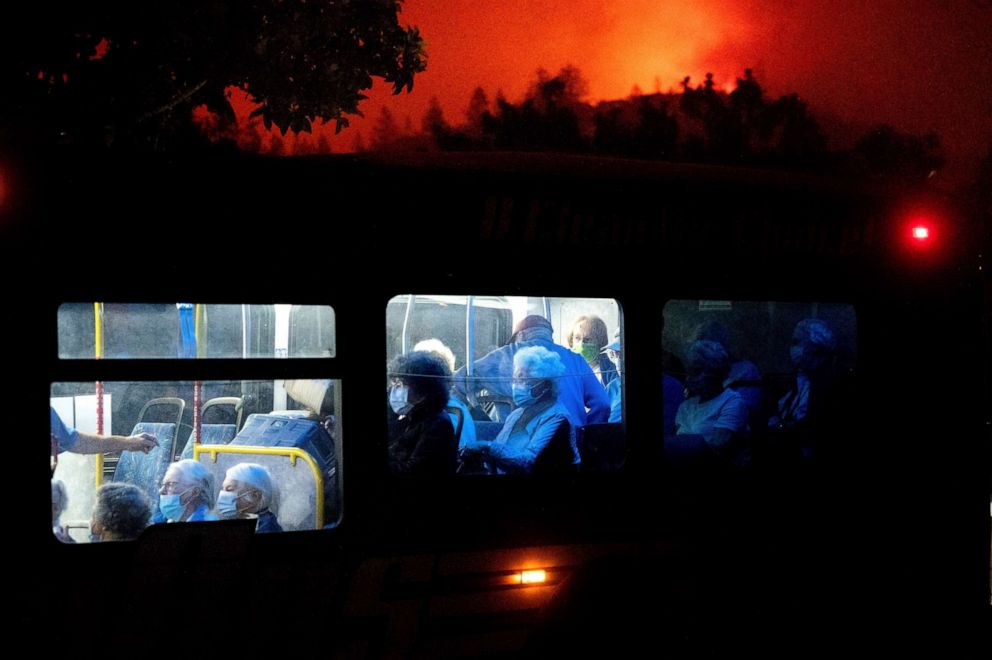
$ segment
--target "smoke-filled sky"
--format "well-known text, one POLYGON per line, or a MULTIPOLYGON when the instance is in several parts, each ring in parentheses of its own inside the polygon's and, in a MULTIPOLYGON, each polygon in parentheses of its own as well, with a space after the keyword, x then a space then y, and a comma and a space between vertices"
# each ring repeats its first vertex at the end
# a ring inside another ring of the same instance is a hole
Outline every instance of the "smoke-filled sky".
POLYGON ((438 96, 448 121, 461 122, 473 88, 481 85, 492 99, 499 89, 511 100, 520 99, 540 66, 553 73, 569 63, 578 67, 589 81, 589 101, 624 97, 637 84, 645 93, 676 88, 686 74, 698 84, 706 72, 713 72, 718 85, 729 88, 748 66, 772 96, 796 91, 819 114, 859 126, 887 122, 906 132, 938 132, 947 150, 949 175, 964 176, 992 144, 992 1, 988 0, 626 0, 406 0, 400 23, 419 27, 427 41, 429 68, 417 78, 413 93, 392 99, 381 85, 362 107, 367 117, 334 141, 337 150, 354 145, 356 129, 366 134, 385 101, 402 125, 408 115, 416 128, 431 96, 438 96))

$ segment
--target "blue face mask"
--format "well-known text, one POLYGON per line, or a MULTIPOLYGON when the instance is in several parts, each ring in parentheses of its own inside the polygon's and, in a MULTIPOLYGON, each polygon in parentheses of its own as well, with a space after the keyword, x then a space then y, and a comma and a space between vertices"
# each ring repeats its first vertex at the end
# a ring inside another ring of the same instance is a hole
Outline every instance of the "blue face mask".
POLYGON ((233 491, 222 491, 218 494, 216 507, 217 511, 221 518, 226 519, 232 519, 238 517, 238 500, 242 497, 233 491))
POLYGON ((546 381, 532 387, 522 384, 512 384, 512 393, 514 404, 518 407, 524 407, 533 404, 547 392, 546 381))
POLYGON ((392 409, 397 415, 406 415, 412 410, 413 405, 408 402, 408 387, 397 385, 391 388, 389 396, 389 402, 392 409))
POLYGON ((180 496, 189 490, 181 494, 160 494, 159 507, 163 515, 168 519, 174 521, 180 521, 184 512, 185 506, 180 503, 180 496))

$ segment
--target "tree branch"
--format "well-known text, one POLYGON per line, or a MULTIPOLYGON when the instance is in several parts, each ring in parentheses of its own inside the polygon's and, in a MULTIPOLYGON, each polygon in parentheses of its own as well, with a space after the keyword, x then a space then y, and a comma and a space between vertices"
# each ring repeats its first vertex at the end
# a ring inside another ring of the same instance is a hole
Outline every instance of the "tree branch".
POLYGON ((207 85, 208 81, 204 80, 174 98, 164 105, 143 115, 138 119, 138 123, 142 122, 156 116, 169 112, 182 103, 189 99, 207 85))

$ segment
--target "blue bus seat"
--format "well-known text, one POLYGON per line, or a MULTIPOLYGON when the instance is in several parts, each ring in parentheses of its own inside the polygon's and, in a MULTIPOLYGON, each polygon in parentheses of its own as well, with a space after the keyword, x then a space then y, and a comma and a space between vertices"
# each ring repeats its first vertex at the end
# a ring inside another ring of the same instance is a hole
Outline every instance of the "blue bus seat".
MULTIPOLYGON (((201 405, 201 421, 207 419, 209 410, 226 406, 231 406, 235 415, 234 424, 201 423, 201 444, 229 444, 236 434, 241 425, 244 401, 242 397, 229 397, 213 397, 201 405)), ((183 448, 181 454, 177 456, 176 460, 193 458, 193 432, 191 431, 183 448)))
POLYGON ((132 451, 122 452, 113 474, 112 481, 130 483, 142 489, 154 502, 158 502, 158 493, 162 479, 173 455, 173 448, 175 443, 176 423, 160 423, 140 422, 132 429, 132 434, 147 433, 156 436, 159 445, 146 453, 132 451))
POLYGON ((337 519, 340 507, 337 483, 337 462, 334 442, 316 415, 311 414, 303 416, 288 411, 287 413, 253 414, 248 417, 243 427, 231 444, 250 446, 279 447, 293 447, 301 449, 307 453, 314 459, 323 478, 324 490, 324 521, 333 521, 337 519))
POLYGON ((625 440, 622 423, 604 423, 600 424, 588 424, 576 428, 576 439, 581 459, 581 471, 616 470, 623 466, 625 459, 625 440))
POLYGON ((453 418, 452 419, 454 430, 454 437, 456 441, 460 440, 462 430, 464 423, 463 413, 461 409, 455 406, 447 406, 444 411, 453 418))
POLYGON ((574 464, 574 456, 572 445, 573 428, 568 421, 564 421, 558 428, 551 440, 534 460, 533 474, 566 474, 578 472, 580 466, 574 464))
POLYGON ((475 421, 477 440, 484 441, 491 441, 495 439, 503 426, 503 422, 487 421, 475 421))
MULTIPOLYGON (((225 445, 230 443, 236 435, 236 424, 201 424, 201 444, 225 445)), ((193 458, 194 441, 192 432, 191 432, 179 458, 180 460, 193 458)))

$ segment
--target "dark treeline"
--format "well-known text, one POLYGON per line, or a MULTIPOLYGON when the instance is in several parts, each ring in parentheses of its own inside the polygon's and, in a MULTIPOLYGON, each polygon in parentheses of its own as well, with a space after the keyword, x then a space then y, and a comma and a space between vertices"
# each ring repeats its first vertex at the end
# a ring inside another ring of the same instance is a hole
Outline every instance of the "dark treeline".
POLYGON ((643 159, 818 171, 842 171, 865 176, 904 181, 924 181, 943 164, 942 149, 937 135, 919 136, 904 134, 887 125, 874 127, 845 149, 833 147, 809 108, 796 93, 773 99, 767 96, 751 70, 746 70, 730 93, 717 88, 710 73, 702 83, 694 86, 686 76, 679 91, 644 94, 636 89, 627 98, 591 104, 583 100, 588 88, 578 68, 566 66, 553 76, 541 69, 523 99, 515 104, 499 93, 492 102, 481 86, 474 91, 462 122, 450 122, 434 99, 423 117, 421 134, 399 131, 390 116, 376 125, 372 140, 373 149, 432 148, 443 150, 517 150, 593 154, 643 159))

